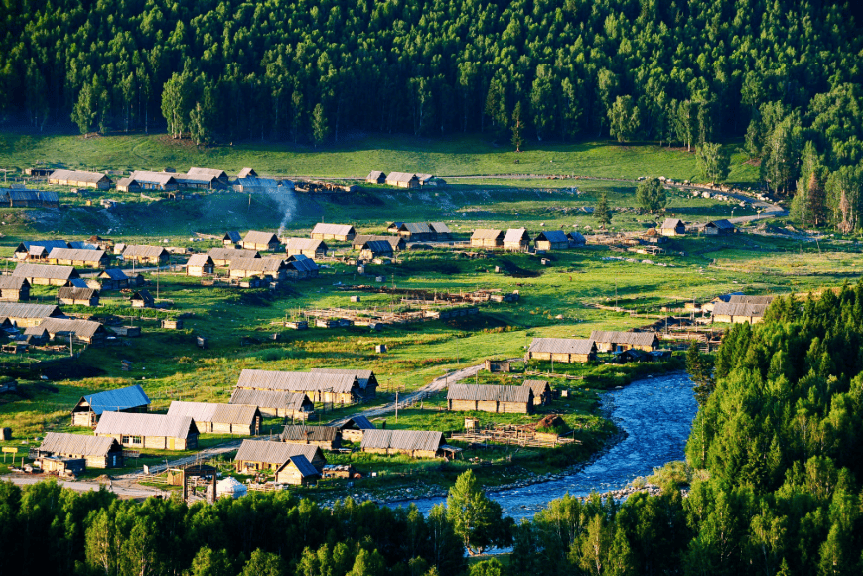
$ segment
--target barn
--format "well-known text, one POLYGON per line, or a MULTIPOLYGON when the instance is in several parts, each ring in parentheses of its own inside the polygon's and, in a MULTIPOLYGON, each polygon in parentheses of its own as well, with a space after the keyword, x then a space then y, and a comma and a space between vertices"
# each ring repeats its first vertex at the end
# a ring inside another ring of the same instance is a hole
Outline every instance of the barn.
POLYGON ((127 245, 122 253, 123 258, 126 262, 133 261, 144 264, 160 265, 168 262, 170 258, 170 254, 165 248, 160 246, 140 245, 127 245))
POLYGON ((40 445, 36 450, 39 456, 46 457, 84 459, 86 468, 113 468, 122 467, 124 463, 123 450, 119 443, 113 438, 76 434, 48 432, 40 445))
POLYGON ((272 233, 251 230, 246 235, 241 242, 241 247, 246 250, 267 251, 276 252, 279 248, 280 242, 277 236, 272 233))
POLYGON ((314 402, 324 402, 346 404, 355 402, 362 396, 356 376, 348 374, 317 373, 307 372, 289 372, 252 369, 242 369, 236 387, 243 389, 285 391, 305 393, 314 402))
POLYGON ((480 411, 498 413, 516 413, 531 414, 534 402, 532 388, 523 386, 460 384, 451 384, 447 394, 448 409, 458 411, 480 411))
POLYGON ((351 241, 356 235, 356 229, 351 225, 346 225, 327 223, 317 223, 311 233, 311 238, 314 239, 326 240, 330 239, 340 241, 351 241))
POLYGON ((320 447, 321 449, 333 451, 341 447, 341 440, 339 428, 324 426, 286 425, 280 437, 281 442, 297 444, 311 444, 320 447))
POLYGON ((229 276, 232 278, 246 278, 254 276, 267 277, 276 280, 285 280, 287 273, 287 268, 284 260, 277 258, 236 258, 231 261, 229 267, 229 276))
POLYGON ((680 236, 685 234, 685 225, 681 220, 673 218, 666 218, 659 228, 659 233, 663 236, 680 236))
POLYGON ((61 304, 67 305, 98 306, 99 302, 99 292, 91 288, 67 287, 61 287, 58 291, 58 298, 61 304))
POLYGON ((41 241, 25 241, 20 243, 14 251, 14 256, 17 260, 40 259, 46 259, 51 250, 55 248, 69 248, 68 242, 61 240, 43 240, 41 241))
POLYGON ((133 182, 138 186, 133 188, 127 188, 129 192, 141 190, 175 191, 179 188, 179 184, 171 173, 146 171, 134 171, 129 178, 129 185, 133 182))
POLYGON ((366 183, 375 184, 381 185, 386 183, 386 174, 380 171, 372 170, 367 176, 365 180, 366 183))
POLYGON ((78 266, 88 268, 101 268, 107 266, 109 262, 109 258, 104 250, 61 248, 53 248, 48 255, 48 261, 53 264, 73 266, 78 266))
POLYGON ((533 391, 533 406, 550 404, 552 397, 552 391, 548 381, 542 380, 526 379, 521 386, 528 387, 533 391))
POLYGON ((87 187, 102 190, 106 190, 110 188, 111 182, 107 175, 103 173, 61 169, 53 171, 48 180, 50 184, 79 187, 87 187))
POLYGON ((356 415, 346 420, 344 423, 337 426, 340 431, 343 440, 351 442, 358 442, 362 440, 363 435, 366 430, 373 430, 377 428, 363 415, 356 415))
POLYGON ((180 450, 191 450, 197 448, 199 432, 192 418, 188 416, 177 417, 161 414, 117 412, 104 412, 101 417, 94 431, 95 435, 115 438, 122 446, 147 449, 180 450))
POLYGON ((379 384, 373 371, 348 368, 312 368, 311 373, 339 374, 356 376, 359 388, 364 399, 368 400, 376 398, 376 390, 379 384))
POLYGON ((364 431, 361 443, 360 450, 364 452, 389 455, 398 454, 405 454, 415 458, 434 458, 443 457, 442 447, 444 443, 443 433, 438 431, 394 430, 385 430, 373 429, 364 431))
POLYGON ((214 263, 211 257, 206 254, 194 254, 189 259, 186 266, 186 272, 188 276, 193 276, 200 277, 214 273, 214 263))
POLYGON ((87 320, 60 318, 45 318, 37 327, 45 329, 53 340, 59 337, 63 339, 67 342, 71 339, 75 343, 98 345, 104 343, 108 333, 102 323, 87 320))
POLYGON ((130 280, 123 270, 118 268, 112 268, 110 269, 106 269, 99 273, 96 278, 101 284, 101 290, 118 290, 128 288, 130 284, 130 280))
POLYGON ((261 429, 262 415, 257 406, 249 405, 178 401, 172 401, 168 411, 167 415, 177 417, 188 416, 193 419, 200 433, 217 433, 247 435, 258 435, 261 429))
POLYGON ((325 257, 328 249, 328 247, 324 241, 317 239, 295 238, 285 238, 286 254, 289 256, 298 255, 302 255, 312 259, 325 257))
POLYGON ((14 322, 19 328, 31 327, 40 325, 44 319, 63 315, 57 305, 22 303, 10 303, 0 302, 0 318, 7 318, 10 322, 14 322))
POLYGON ((632 349, 636 349, 648 352, 658 349, 659 343, 659 336, 654 332, 629 332, 607 331, 592 331, 590 338, 596 343, 598 352, 614 352, 632 349))
POLYGON ((385 181, 386 185, 409 189, 416 188, 420 186, 419 180, 415 174, 411 173, 395 172, 391 172, 386 176, 385 181))
POLYGON ((25 301, 29 300, 30 290, 30 284, 27 278, 11 276, 0 276, 0 301, 12 302, 25 301))
POLYGON ((543 338, 534 338, 530 345, 525 357, 526 361, 530 359, 566 363, 585 363, 596 360, 597 346, 593 340, 577 339, 543 338))
POLYGON ((393 257, 393 251, 392 246, 388 241, 372 240, 365 243, 360 250, 359 257, 366 260, 382 257, 393 257))
POLYGON ((470 241, 472 247, 479 247, 498 248, 503 246, 504 231, 500 230, 486 229, 476 229, 473 234, 470 241))
POLYGON ((11 276, 20 277, 27 279, 31 285, 43 285, 64 286, 68 285, 71 279, 79 278, 79 274, 75 268, 71 266, 47 265, 24 263, 18 263, 11 276))
POLYGON ((104 412, 117 411, 134 413, 146 412, 151 401, 139 384, 127 387, 95 393, 83 396, 73 408, 71 412, 71 425, 91 427, 95 425, 100 417, 104 412))
POLYGON ((769 304, 747 303, 717 302, 713 307, 712 316, 712 322, 725 323, 742 323, 755 324, 761 322, 769 304))
POLYGON ((225 248, 212 248, 206 254, 212 259, 215 266, 223 267, 231 265, 232 260, 243 258, 260 258, 260 254, 256 251, 248 250, 225 248))
POLYGON ((317 471, 321 471, 326 464, 326 459, 321 449, 316 445, 296 444, 265 440, 247 439, 242 441, 234 461, 235 469, 241 473, 262 470, 277 470, 293 456, 301 455, 305 457, 317 471))
POLYGON ((263 416, 272 417, 285 417, 305 421, 314 411, 314 404, 305 393, 273 390, 258 390, 235 388, 232 393, 229 403, 251 405, 257 406, 263 416))
POLYGON ((569 239, 563 231, 559 230, 551 230, 541 232, 534 238, 534 246, 536 250, 548 251, 549 250, 564 250, 569 248, 570 244, 569 239))
POLYGON ((300 454, 288 458, 286 462, 276 469, 275 478, 276 483, 305 486, 321 478, 321 472, 314 467, 304 455, 300 454))
POLYGON ((517 229, 508 229, 505 234, 503 240, 503 246, 506 250, 523 252, 528 250, 530 242, 529 236, 525 228, 519 228, 517 229))

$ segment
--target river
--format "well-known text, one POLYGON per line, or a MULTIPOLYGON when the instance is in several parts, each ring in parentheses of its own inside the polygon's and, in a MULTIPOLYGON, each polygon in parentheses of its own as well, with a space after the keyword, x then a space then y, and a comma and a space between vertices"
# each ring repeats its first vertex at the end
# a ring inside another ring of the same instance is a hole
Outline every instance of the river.
MULTIPOLYGON (((581 469, 559 479, 493 493, 489 495, 502 505, 504 513, 516 519, 531 517, 546 506, 549 501, 562 497, 565 493, 578 496, 588 495, 593 491, 604 492, 623 488, 636 477, 650 475, 654 469, 670 461, 683 459, 685 445, 697 407, 692 390, 692 382, 685 373, 672 373, 634 381, 625 387, 604 393, 602 401, 614 421, 626 434, 625 438, 618 442, 581 469)), ((412 501, 423 513, 427 513, 434 505, 445 502, 445 498, 425 498, 412 501)), ((392 505, 407 505, 407 501, 392 505)))

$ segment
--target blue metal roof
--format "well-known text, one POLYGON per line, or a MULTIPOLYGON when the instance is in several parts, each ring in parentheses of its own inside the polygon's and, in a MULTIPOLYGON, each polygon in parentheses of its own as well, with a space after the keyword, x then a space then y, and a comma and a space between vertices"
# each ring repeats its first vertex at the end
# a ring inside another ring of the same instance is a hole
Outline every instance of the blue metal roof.
POLYGON ((288 460, 292 462, 296 466, 302 477, 315 476, 319 474, 312 464, 308 460, 305 455, 300 454, 300 455, 291 456, 288 460))
POLYGON ((83 398, 90 406, 92 411, 100 416, 104 411, 117 411, 150 404, 150 400, 139 384, 126 387, 97 393, 84 396, 83 398))

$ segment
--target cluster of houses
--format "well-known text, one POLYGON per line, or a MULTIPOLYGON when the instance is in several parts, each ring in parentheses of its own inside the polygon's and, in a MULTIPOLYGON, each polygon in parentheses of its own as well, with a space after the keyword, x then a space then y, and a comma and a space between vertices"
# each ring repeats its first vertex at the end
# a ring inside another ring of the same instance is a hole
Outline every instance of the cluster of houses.
POLYGON ((473 232, 469 243, 473 247, 500 249, 522 252, 529 251, 532 242, 535 250, 540 251, 563 250, 584 245, 586 241, 583 235, 575 231, 568 233, 558 230, 543 231, 532 238, 525 228, 505 229, 478 229, 473 232))
POLYGON ((736 226, 726 219, 713 220, 703 224, 698 223, 687 226, 682 220, 675 218, 666 218, 658 228, 658 232, 660 236, 667 237, 683 236, 689 233, 701 233, 705 235, 716 236, 720 236, 731 235, 737 232, 736 226))
POLYGON ((401 172, 391 172, 388 174, 381 171, 372 170, 365 179, 366 183, 391 186, 401 188, 411 189, 429 186, 442 186, 446 184, 445 181, 430 174, 407 173, 401 172))
MULTIPOLYGON (((233 180, 222 169, 192 167, 184 174, 172 170, 158 171, 148 171, 144 170, 134 171, 128 176, 118 179, 116 185, 117 190, 123 192, 133 192, 156 191, 168 192, 191 189, 197 190, 236 189, 242 192, 248 192, 256 188, 274 188, 284 184, 284 181, 259 178, 252 168, 243 168, 233 180)), ((49 184, 106 190, 110 189, 112 182, 107 173, 76 170, 33 168, 24 171, 28 176, 47 177, 49 184)))

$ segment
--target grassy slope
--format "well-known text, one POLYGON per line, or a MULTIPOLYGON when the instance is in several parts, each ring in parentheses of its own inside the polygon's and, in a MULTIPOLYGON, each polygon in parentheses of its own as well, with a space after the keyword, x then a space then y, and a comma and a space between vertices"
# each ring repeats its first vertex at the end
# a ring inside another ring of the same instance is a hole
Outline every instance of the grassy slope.
MULTIPOLYGON (((23 169, 41 162, 73 168, 126 170, 175 168, 183 171, 192 166, 218 167, 233 175, 245 166, 252 166, 261 174, 328 176, 332 177, 363 178, 372 169, 433 173, 442 176, 488 174, 560 174, 633 179, 642 176, 664 176, 681 180, 698 178, 694 154, 683 150, 661 150, 654 144, 619 145, 611 141, 595 141, 566 144, 535 142, 525 144, 525 151, 519 154, 511 152, 508 144, 494 142, 490 135, 455 135, 433 140, 400 135, 369 135, 317 148, 287 144, 260 144, 250 143, 202 149, 190 145, 188 140, 178 143, 163 135, 115 135, 85 139, 81 136, 32 136, 0 132, 0 166, 23 169)), ((745 163, 745 156, 734 152, 730 182, 750 183, 757 180, 757 169, 745 163)), ((729 145, 730 152, 737 146, 729 145)))

